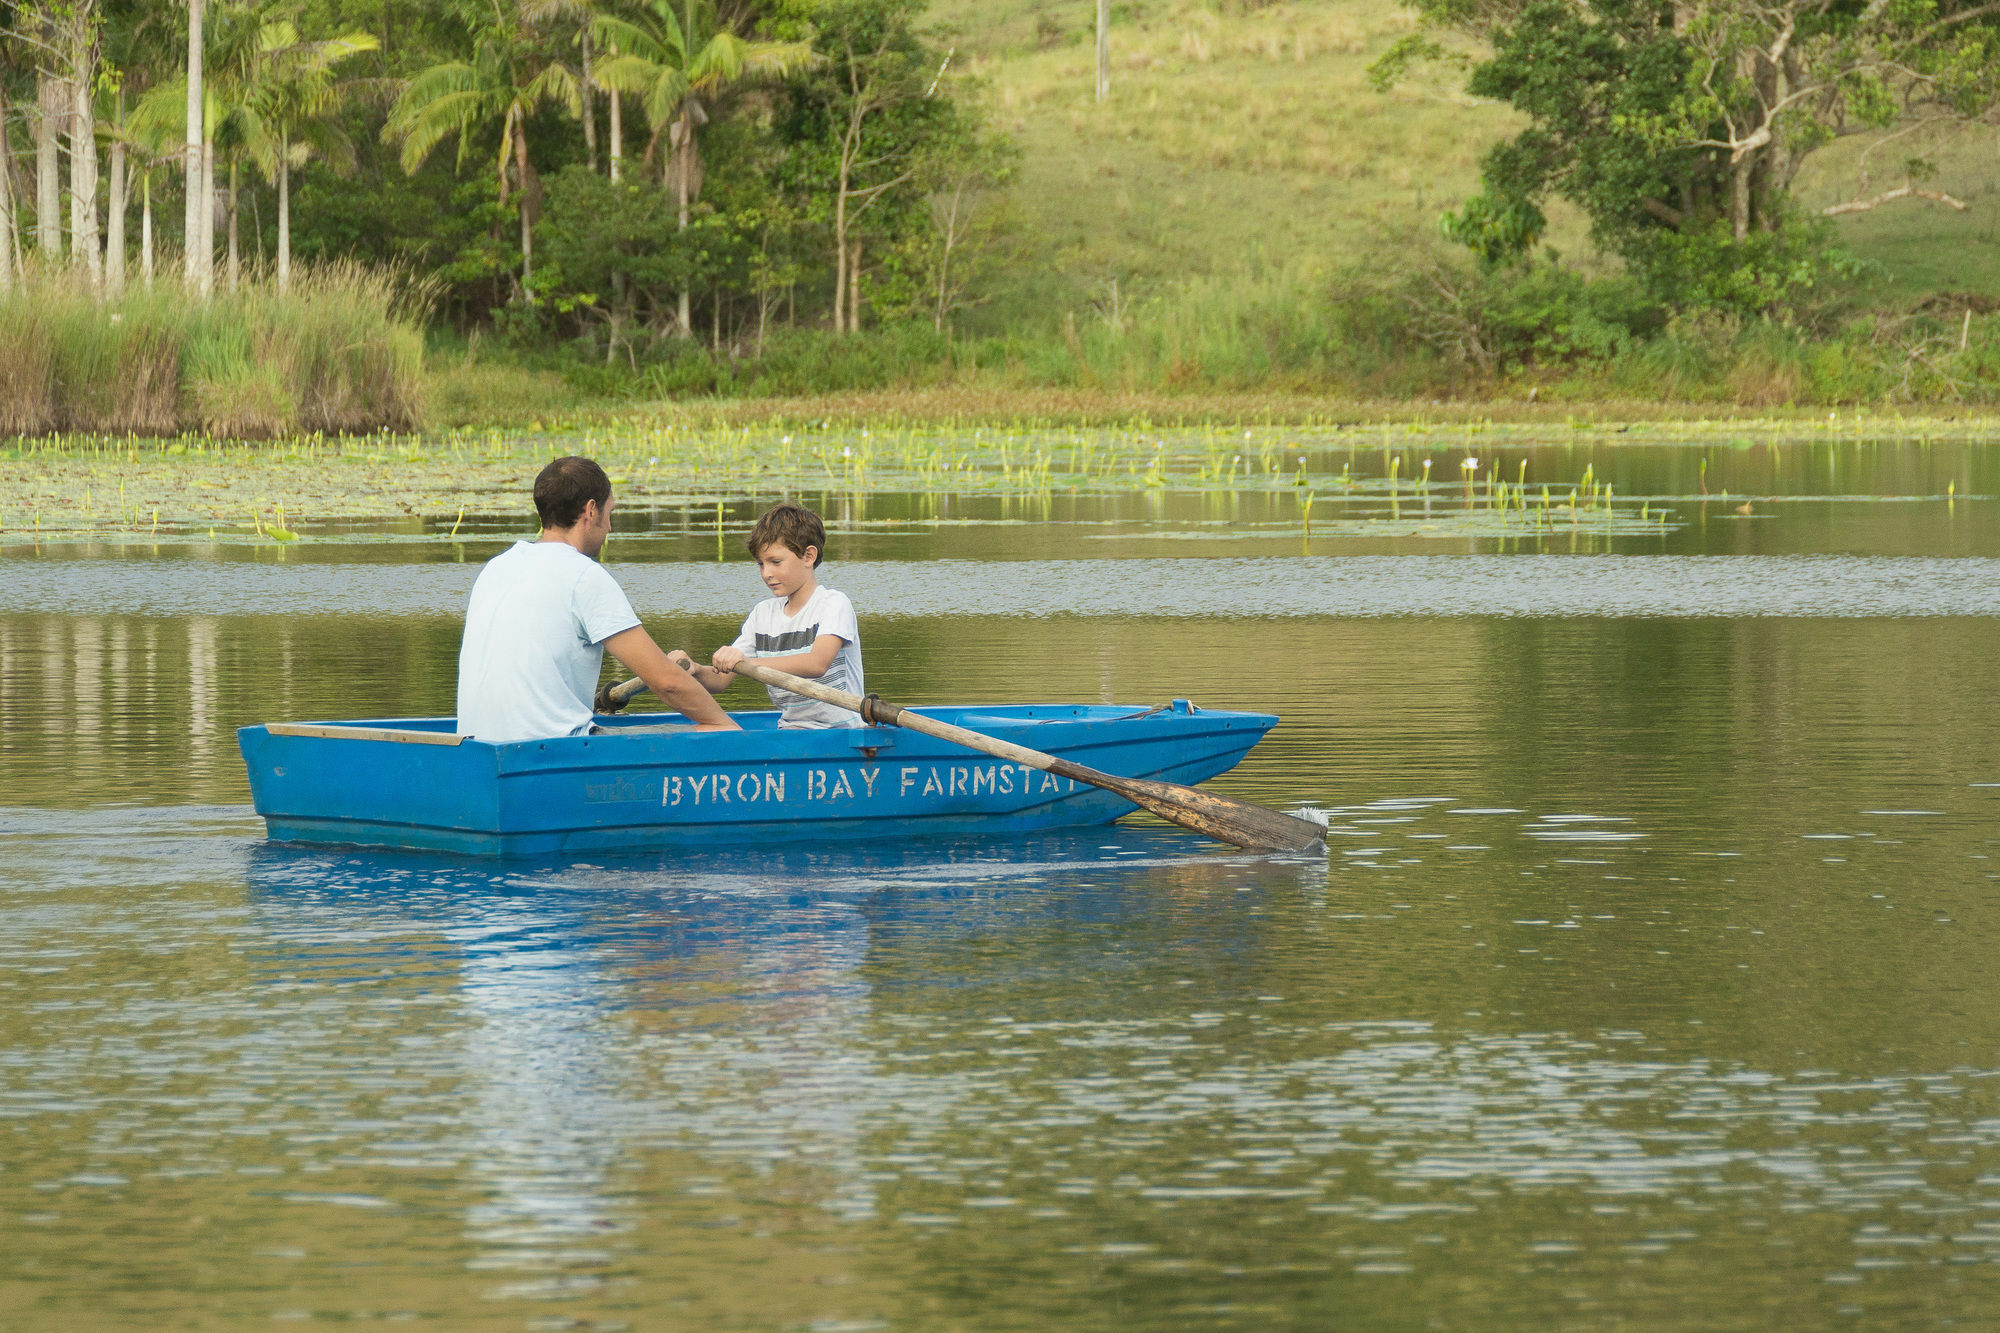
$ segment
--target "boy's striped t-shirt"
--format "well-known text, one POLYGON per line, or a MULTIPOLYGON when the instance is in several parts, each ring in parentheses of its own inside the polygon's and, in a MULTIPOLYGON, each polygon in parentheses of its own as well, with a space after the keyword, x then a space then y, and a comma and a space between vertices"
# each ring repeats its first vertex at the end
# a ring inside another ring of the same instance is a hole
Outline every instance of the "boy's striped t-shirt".
MULTIPOLYGON (((784 598, 772 597, 760 602, 751 610, 733 646, 750 658, 785 657, 809 651, 821 635, 833 634, 842 640, 842 646, 819 683, 858 695, 865 693, 857 620, 851 601, 843 592, 822 585, 818 587, 797 614, 786 614, 784 598)), ((782 714, 782 728, 857 727, 863 723, 855 713, 775 687, 766 687, 772 701, 782 714)))

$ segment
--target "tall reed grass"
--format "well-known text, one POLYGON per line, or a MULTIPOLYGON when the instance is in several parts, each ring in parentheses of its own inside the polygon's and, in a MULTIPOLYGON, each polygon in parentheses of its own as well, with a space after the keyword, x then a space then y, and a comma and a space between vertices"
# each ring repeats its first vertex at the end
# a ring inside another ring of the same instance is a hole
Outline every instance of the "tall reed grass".
POLYGON ((79 273, 35 270, 0 298, 0 435, 77 431, 164 435, 196 430, 220 437, 267 438, 297 432, 349 433, 412 429, 421 424, 423 286, 351 264, 336 264, 297 273, 288 292, 263 279, 201 301, 172 281, 133 286, 116 300, 98 300, 79 273))

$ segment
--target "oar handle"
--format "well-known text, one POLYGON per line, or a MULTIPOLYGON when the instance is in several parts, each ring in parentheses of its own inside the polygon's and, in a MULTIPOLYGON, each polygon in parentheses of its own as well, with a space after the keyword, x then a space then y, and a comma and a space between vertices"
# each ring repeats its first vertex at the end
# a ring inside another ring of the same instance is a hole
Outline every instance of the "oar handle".
MULTIPOLYGON (((746 658, 734 667, 735 674, 856 713, 873 724, 899 726, 1041 770, 1068 763, 1054 756, 924 716, 873 696, 863 696, 832 688, 816 681, 768 667, 746 658)), ((610 699, 622 705, 646 690, 646 684, 636 677, 610 689, 610 699)))

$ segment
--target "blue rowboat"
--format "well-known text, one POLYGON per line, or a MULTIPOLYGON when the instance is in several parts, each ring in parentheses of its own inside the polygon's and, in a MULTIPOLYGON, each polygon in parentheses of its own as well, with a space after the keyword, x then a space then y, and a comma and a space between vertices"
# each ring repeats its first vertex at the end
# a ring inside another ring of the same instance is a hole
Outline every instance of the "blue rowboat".
MULTIPOLYGON (((272 840, 401 847, 478 854, 539 854, 759 842, 1002 833, 1109 822, 1137 808, 1114 793, 896 727, 780 731, 776 712, 734 713, 741 732, 703 732, 637 717, 600 717, 600 735, 497 744, 457 736, 452 718, 385 719, 330 723, 269 723, 238 730, 254 802, 272 840)), ((1230 770, 1277 722, 1274 715, 1200 709, 1180 699, 1162 710, 1104 705, 965 706, 911 710, 1114 774, 1193 784, 1230 770)))

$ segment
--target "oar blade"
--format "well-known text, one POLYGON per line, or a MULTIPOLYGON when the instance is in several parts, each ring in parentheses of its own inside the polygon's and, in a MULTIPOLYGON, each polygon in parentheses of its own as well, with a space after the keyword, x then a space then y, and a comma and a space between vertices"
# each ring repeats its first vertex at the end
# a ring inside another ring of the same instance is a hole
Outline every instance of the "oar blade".
POLYGON ((1189 786, 1142 779, 1114 779, 1112 789, 1160 817, 1229 844, 1251 850, 1311 852, 1323 847, 1326 829, 1315 822, 1241 800, 1189 786))

